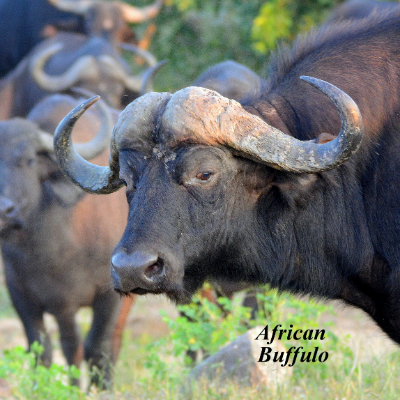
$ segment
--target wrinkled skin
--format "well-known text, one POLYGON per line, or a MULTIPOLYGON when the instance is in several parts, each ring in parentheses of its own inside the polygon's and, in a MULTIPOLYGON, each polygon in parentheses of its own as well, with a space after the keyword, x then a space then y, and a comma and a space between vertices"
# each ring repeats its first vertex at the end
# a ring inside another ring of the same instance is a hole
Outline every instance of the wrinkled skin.
POLYGON ((175 301, 187 301, 192 293, 202 285, 206 277, 234 279, 240 255, 237 250, 245 231, 239 231, 230 238, 226 233, 239 230, 236 224, 245 225, 243 218, 249 218, 250 227, 254 217, 252 209, 256 202, 260 183, 268 177, 260 175, 260 182, 248 182, 246 171, 250 162, 233 157, 227 150, 194 145, 166 155, 160 159, 152 155, 153 150, 138 153, 129 151, 120 153, 120 176, 127 183, 127 195, 129 206, 129 223, 119 244, 114 251, 113 264, 117 265, 124 261, 125 257, 129 258, 126 280, 121 284, 118 277, 114 274, 115 288, 123 292, 128 289, 142 286, 143 282, 138 281, 130 274, 131 262, 150 259, 144 273, 145 287, 155 292, 167 292, 175 301), (224 266, 220 274, 213 274, 214 266, 220 264, 224 266), (136 162, 132 162, 133 155, 136 162))
MULTIPOLYGON (((115 325, 121 305, 120 297, 111 288, 109 274, 109 256, 121 233, 121 227, 126 217, 126 207, 123 194, 112 198, 108 204, 101 204, 96 197, 86 195, 63 177, 54 160, 54 155, 43 149, 37 138, 38 125, 34 122, 23 119, 15 119, 0 123, 0 139, 2 144, 0 151, 0 236, 7 286, 14 306, 23 322, 29 346, 35 341, 41 343, 45 349, 40 361, 47 366, 51 364, 52 350, 49 336, 46 331, 43 320, 44 311, 54 315, 59 326, 62 349, 69 364, 79 366, 83 358, 88 361, 90 367, 97 367, 104 375, 103 386, 111 383, 111 362, 115 362, 119 349, 113 347, 114 329, 123 329, 115 325), (91 307, 93 311, 93 322, 83 347, 74 316, 81 307, 91 307), (118 210, 109 218, 110 206, 118 210)), ((98 121, 96 114, 91 113, 82 122, 81 128, 90 126, 97 129, 98 121)), ((45 124, 50 127, 50 118, 45 118, 42 110, 40 116, 45 124)), ((49 103, 63 105, 59 97, 49 103)), ((92 383, 98 383, 99 376, 94 373, 92 383)), ((106 155, 98 158, 98 162, 107 162, 106 155)))

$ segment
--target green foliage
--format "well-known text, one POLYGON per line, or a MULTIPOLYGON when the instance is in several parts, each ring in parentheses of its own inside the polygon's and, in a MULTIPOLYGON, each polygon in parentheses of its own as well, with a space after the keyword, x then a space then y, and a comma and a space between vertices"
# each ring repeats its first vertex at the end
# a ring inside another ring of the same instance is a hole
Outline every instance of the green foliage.
MULTIPOLYGON (((148 335, 132 340, 130 332, 126 332, 123 348, 115 372, 115 388, 113 393, 103 393, 92 391, 88 397, 67 383, 70 377, 77 377, 79 373, 73 367, 71 374, 66 368, 54 365, 49 369, 36 365, 36 359, 42 349, 34 345, 32 353, 26 353, 21 347, 5 352, 0 361, 0 383, 9 385, 11 392, 10 398, 21 400, 40 399, 102 400, 151 399, 176 400, 180 387, 192 369, 184 361, 185 350, 202 347, 211 353, 215 351, 227 341, 233 340, 251 325, 273 326, 280 324, 286 329, 291 323, 294 329, 326 328, 327 338, 319 343, 321 350, 329 352, 329 359, 324 363, 295 363, 291 380, 279 393, 279 399, 310 399, 315 400, 336 399, 366 399, 381 398, 387 400, 397 400, 400 387, 397 377, 400 373, 400 351, 393 351, 368 357, 368 363, 361 357, 359 350, 349 346, 351 342, 349 337, 336 337, 330 325, 322 322, 321 318, 331 312, 331 308, 313 300, 302 301, 290 295, 267 290, 258 295, 261 310, 256 321, 249 321, 249 310, 240 305, 240 295, 232 300, 222 299, 219 308, 203 299, 198 309, 192 305, 182 306, 181 310, 185 312, 193 324, 183 317, 176 320, 163 316, 170 327, 170 334, 156 342, 148 335), (222 322, 223 313, 230 309, 233 314, 227 322, 222 322)), ((256 398, 266 399, 270 396, 268 388, 239 388, 233 383, 227 383, 222 392, 210 384, 195 393, 194 399, 211 399, 248 400, 256 398)), ((315 346, 315 341, 284 341, 285 346, 315 346)))
POLYGON ((178 355, 188 350, 195 351, 202 350, 209 354, 213 354, 218 351, 221 347, 230 341, 234 340, 237 336, 247 331, 247 323, 250 319, 250 309, 240 306, 240 298, 236 298, 232 301, 226 298, 222 298, 218 299, 218 304, 214 304, 205 298, 198 297, 195 302, 188 305, 177 306, 182 315, 175 320, 168 319, 164 314, 164 321, 167 322, 171 332, 170 337, 174 345, 174 355, 178 355))
MULTIPOLYGON (((181 315, 177 319, 172 319, 162 312, 163 320, 168 324, 170 335, 147 346, 147 354, 146 367, 152 370, 154 375, 158 379, 171 379, 176 382, 189 372, 188 368, 182 371, 182 364, 189 366, 193 360, 185 355, 188 351, 200 351, 205 355, 212 355, 225 345, 232 341, 252 327, 269 325, 270 329, 276 325, 281 324, 285 330, 292 324, 294 329, 308 329, 325 328, 329 339, 321 340, 281 340, 287 349, 291 346, 302 346, 305 351, 313 351, 315 346, 319 346, 321 351, 348 353, 351 360, 351 351, 346 345, 342 345, 334 334, 327 329, 328 325, 321 322, 321 316, 332 311, 330 307, 312 300, 305 302, 288 294, 280 294, 275 290, 266 289, 258 293, 259 311, 255 319, 250 320, 251 310, 241 305, 241 297, 236 295, 232 301, 226 298, 219 298, 217 306, 204 298, 196 297, 195 302, 188 305, 178 306, 181 315), (180 371, 175 377, 170 372, 175 370, 180 371), (155 349, 163 349, 161 353, 155 349)), ((311 367, 307 364, 298 365, 296 372, 300 378, 312 368, 321 377, 327 377, 330 369, 330 363, 320 363, 311 367)), ((352 360, 343 362, 343 367, 351 368, 352 360)))
MULTIPOLYGON (((168 0, 158 18, 154 21, 157 27, 157 31, 152 41, 150 50, 159 60, 168 59, 169 63, 160 71, 156 78, 155 86, 158 91, 174 91, 189 85, 205 70, 212 65, 225 60, 231 59, 243 64, 257 72, 263 73, 266 61, 265 54, 257 54, 251 46, 251 29, 253 22, 263 2, 262 0, 249 0, 245 1, 233 0, 168 0)), ((139 38, 142 35, 147 25, 134 26, 139 38)), ((135 5, 149 4, 149 0, 134 1, 135 5)))
MULTIPOLYGON (((173 364, 179 372, 179 364, 184 364, 188 366, 192 363, 192 359, 185 354, 189 351, 200 351, 205 355, 215 354, 222 346, 235 339, 241 334, 247 331, 247 323, 250 319, 250 309, 240 305, 240 298, 236 298, 232 301, 226 298, 220 298, 217 305, 204 298, 197 296, 191 304, 178 306, 180 316, 175 319, 170 318, 162 311, 163 320, 168 324, 170 335, 147 346, 148 355, 145 367, 152 369, 157 379, 164 379, 168 376, 172 379, 181 379, 181 372, 174 378, 170 373, 173 364), (163 349, 163 355, 153 349, 163 349)), ((182 373, 188 373, 188 369, 182 373)))
MULTIPOLYGON (((177 392, 191 370, 187 359, 184 364, 186 350, 200 350, 211 355, 228 342, 233 340, 252 326, 267 325, 271 328, 279 324, 286 330, 293 324, 293 331, 297 329, 326 329, 325 340, 288 340, 285 336, 282 341, 286 348, 303 346, 304 351, 312 351, 316 345, 323 351, 328 352, 330 358, 325 362, 305 363, 297 362, 293 368, 293 376, 289 384, 280 394, 281 399, 303 398, 308 399, 343 398, 373 398, 374 393, 383 394, 385 399, 396 399, 396 391, 400 389, 394 377, 400 370, 400 352, 393 353, 390 359, 384 357, 374 358, 367 364, 361 362, 358 353, 351 348, 349 338, 337 337, 333 332, 329 323, 323 322, 322 316, 333 313, 332 307, 311 299, 304 301, 288 294, 266 289, 257 295, 260 307, 260 312, 255 320, 249 321, 250 310, 240 305, 240 296, 233 299, 221 299, 218 307, 205 299, 196 298, 200 306, 192 304, 178 307, 185 315, 173 320, 162 314, 170 329, 169 336, 147 346, 145 351, 146 357, 146 368, 150 375, 143 372, 137 377, 141 387, 157 387, 155 398, 176 398, 172 394, 177 392), (232 313, 223 319, 228 310, 232 313)), ((258 388, 256 392, 249 389, 239 388, 233 383, 221 389, 211 385, 204 386, 200 391, 196 392, 195 399, 237 399, 268 398, 268 388, 258 388)))
POLYGON ((294 0, 269 0, 263 5, 258 16, 254 20, 252 31, 253 48, 259 52, 264 54, 274 49, 278 43, 282 41, 287 42, 292 41, 299 33, 303 33, 309 30, 313 25, 321 23, 327 17, 328 13, 340 1, 334 0, 306 0, 302 1, 294 0))
POLYGON ((253 46, 257 51, 263 54, 274 48, 278 39, 289 39, 291 35, 291 31, 294 21, 291 13, 287 6, 288 0, 275 0, 265 3, 262 7, 259 15, 254 20, 252 30, 252 37, 254 41, 253 46))
POLYGON ((67 382, 71 379, 77 379, 80 375, 80 371, 74 366, 67 368, 54 364, 49 368, 39 365, 36 360, 43 351, 43 347, 34 342, 31 352, 27 352, 20 346, 4 352, 4 357, 0 359, 0 378, 4 379, 10 387, 13 399, 24 400, 82 400, 86 398, 77 386, 70 386, 67 382))
MULTIPOLYGON (((245 0, 166 0, 160 15, 153 21, 157 27, 157 31, 153 38, 150 49, 158 60, 168 59, 169 63, 160 71, 156 78, 155 86, 157 91, 174 91, 189 85, 203 72, 213 64, 230 59, 245 65, 264 77, 269 54, 280 41, 292 41, 297 35, 310 29, 313 25, 321 23, 327 16, 330 10, 343 0, 245 0)), ((138 37, 142 36, 148 24, 139 24, 134 27, 138 37)), ((151 0, 128 0, 137 7, 150 4, 151 0)))

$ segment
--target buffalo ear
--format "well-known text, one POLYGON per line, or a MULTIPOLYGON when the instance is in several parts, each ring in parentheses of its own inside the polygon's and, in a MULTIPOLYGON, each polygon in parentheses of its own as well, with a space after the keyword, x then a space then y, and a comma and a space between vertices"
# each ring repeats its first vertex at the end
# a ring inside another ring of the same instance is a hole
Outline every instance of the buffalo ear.
POLYGON ((242 171, 245 175, 244 184, 247 190, 256 194, 260 194, 270 187, 273 179, 274 173, 272 169, 268 167, 255 163, 248 161, 242 171))
POLYGON ((308 202, 308 201, 313 195, 317 189, 319 178, 317 174, 297 174, 278 171, 275 175, 272 185, 278 189, 282 197, 290 207, 300 206, 308 202))
POLYGON ((42 183, 46 195, 56 200, 60 204, 65 207, 70 207, 75 205, 86 193, 69 181, 62 173, 53 157, 46 152, 38 153, 38 158, 39 178, 42 183))
POLYGON ((335 139, 336 139, 337 136, 333 135, 329 133, 321 133, 315 140, 315 142, 319 144, 323 144, 331 141, 335 139))

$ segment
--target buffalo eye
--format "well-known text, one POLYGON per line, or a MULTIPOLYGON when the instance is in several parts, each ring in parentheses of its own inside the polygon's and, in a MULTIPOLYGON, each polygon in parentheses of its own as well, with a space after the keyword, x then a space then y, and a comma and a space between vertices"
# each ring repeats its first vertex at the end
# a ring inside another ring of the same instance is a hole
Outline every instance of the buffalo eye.
POLYGON ((206 172, 201 172, 196 175, 196 177, 198 180, 205 181, 209 180, 212 177, 213 173, 213 172, 208 171, 206 172))
POLYGON ((184 183, 185 185, 192 186, 206 185, 207 187, 212 184, 216 180, 214 179, 217 174, 215 172, 209 171, 205 170, 207 171, 198 172, 197 174, 193 175, 192 174, 192 178, 185 180, 184 183))
POLYGON ((16 164, 15 164, 17 168, 30 167, 35 163, 35 159, 33 158, 20 158, 16 160, 16 164))

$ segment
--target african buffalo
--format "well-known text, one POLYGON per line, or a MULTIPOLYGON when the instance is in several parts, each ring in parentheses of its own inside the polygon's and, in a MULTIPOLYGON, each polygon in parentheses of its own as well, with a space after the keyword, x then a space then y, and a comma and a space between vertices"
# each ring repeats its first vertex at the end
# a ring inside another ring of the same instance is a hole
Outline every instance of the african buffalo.
POLYGON ((101 36, 115 45, 121 42, 132 42, 134 35, 128 23, 141 23, 158 16, 164 0, 157 0, 153 3, 144 7, 135 7, 122 1, 84 0, 77 0, 73 1, 67 0, 47 0, 52 4, 61 10, 83 16, 84 20, 84 33, 91 36, 101 36))
POLYGON ((400 284, 400 206, 399 197, 400 177, 400 101, 399 97, 400 53, 400 15, 391 13, 322 28, 297 41, 291 50, 280 50, 270 62, 268 79, 259 92, 241 104, 206 89, 190 87, 174 93, 149 93, 131 103, 121 114, 113 132, 112 151, 109 167, 98 168, 89 163, 82 164, 69 139, 74 122, 88 105, 76 110, 62 121, 55 136, 57 158, 62 170, 79 186, 92 193, 111 193, 125 185, 129 210, 128 222, 124 233, 112 256, 111 275, 115 289, 121 293, 165 293, 176 301, 185 301, 210 277, 269 284, 282 290, 341 300, 365 310, 393 340, 400 344, 399 288, 400 284))
POLYGON ((56 32, 63 31, 73 32, 93 36, 101 36, 109 41, 114 45, 119 41, 126 41, 130 42, 133 34, 127 23, 140 23, 156 16, 161 8, 162 0, 157 0, 152 4, 142 8, 134 7, 122 2, 90 1, 79 0, 75 1, 51 0, 1 0, 0 5, 0 15, 2 22, 0 26, 0 36, 2 40, 0 47, 0 77, 5 75, 16 67, 19 62, 26 56, 31 49, 37 45, 47 36, 56 32))
MULTIPOLYGON (((104 375, 105 383, 109 383, 111 379, 110 363, 115 362, 118 354, 122 331, 130 299, 121 306, 120 296, 112 290, 109 273, 109 257, 123 230, 123 225, 127 215, 127 205, 123 193, 104 202, 97 196, 90 196, 70 183, 61 173, 55 161, 53 145, 53 136, 42 129, 52 132, 59 121, 57 114, 78 104, 76 100, 67 95, 54 95, 45 99, 33 109, 27 119, 17 118, 0 122, 0 240, 4 263, 7 286, 14 306, 23 322, 29 346, 36 340, 44 346, 44 352, 41 358, 43 364, 49 366, 52 359, 52 347, 43 322, 44 311, 54 315, 58 324, 63 352, 69 364, 79 365, 83 358, 104 375), (89 305, 93 310, 93 321, 83 348, 75 320, 78 309, 89 305), (124 314, 117 320, 119 311, 124 314)), ((112 124, 112 117, 103 104, 100 119, 97 113, 90 114, 79 127, 77 140, 86 141, 91 132, 96 131, 101 123, 103 127, 89 145, 85 143, 80 145, 79 152, 87 159, 95 158, 98 162, 107 164, 108 154, 99 154, 109 143, 109 135, 112 124)), ((97 383, 100 375, 93 373, 92 382, 97 383)))
POLYGON ((149 53, 141 51, 140 55, 145 55, 149 67, 144 74, 133 75, 132 70, 121 56, 106 40, 96 37, 90 38, 84 35, 69 33, 61 33, 43 42, 21 61, 17 68, 0 81, 0 119, 4 120, 17 116, 25 117, 35 104, 48 94, 59 92, 68 93, 72 87, 77 86, 84 88, 102 96, 109 105, 115 108, 121 107, 124 96, 130 96, 131 101, 140 94, 143 86, 147 87, 147 74, 157 68, 156 59, 149 53))
POLYGON ((247 67, 231 60, 226 60, 226 61, 213 65, 205 71, 193 82, 193 86, 197 86, 207 88, 217 92, 225 97, 239 101, 253 93, 258 93, 262 84, 262 80, 257 74, 247 67))

